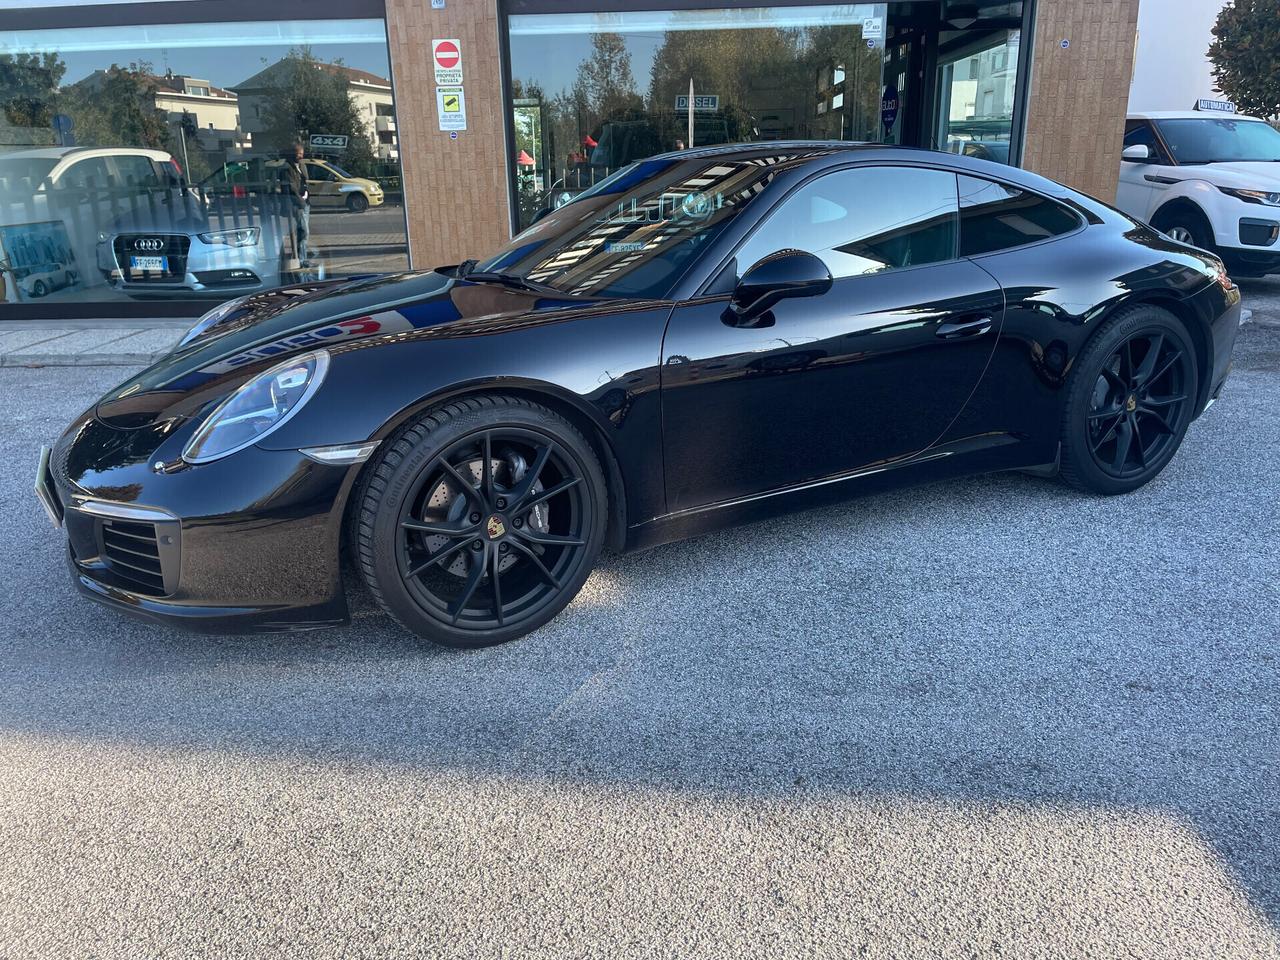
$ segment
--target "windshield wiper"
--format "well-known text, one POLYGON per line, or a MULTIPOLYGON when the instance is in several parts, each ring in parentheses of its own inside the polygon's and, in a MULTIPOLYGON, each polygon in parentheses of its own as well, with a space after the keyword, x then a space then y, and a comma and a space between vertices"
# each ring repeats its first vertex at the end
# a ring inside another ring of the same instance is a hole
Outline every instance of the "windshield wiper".
POLYGON ((493 283, 537 293, 546 293, 562 295, 562 292, 548 285, 515 275, 496 271, 483 271, 473 270, 460 275, 469 282, 493 283))

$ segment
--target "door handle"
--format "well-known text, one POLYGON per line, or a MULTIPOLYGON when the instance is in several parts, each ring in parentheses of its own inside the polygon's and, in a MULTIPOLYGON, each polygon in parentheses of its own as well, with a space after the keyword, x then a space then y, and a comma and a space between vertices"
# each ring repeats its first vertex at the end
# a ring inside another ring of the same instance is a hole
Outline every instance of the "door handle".
POLYGON ((952 339, 973 338, 989 332, 993 324, 993 317, 989 315, 984 315, 967 321, 942 323, 936 330, 936 337, 943 339, 952 339))

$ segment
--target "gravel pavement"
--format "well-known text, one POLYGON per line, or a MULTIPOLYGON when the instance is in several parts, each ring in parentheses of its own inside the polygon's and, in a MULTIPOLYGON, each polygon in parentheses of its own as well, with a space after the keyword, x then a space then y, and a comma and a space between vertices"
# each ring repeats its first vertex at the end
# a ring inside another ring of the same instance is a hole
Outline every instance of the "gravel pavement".
POLYGON ((128 620, 75 597, 62 562, 62 544, 29 492, 38 445, 128 371, 118 368, 0 369, 3 609, 0 631, 0 957, 932 957, 1280 958, 1280 279, 1245 287, 1254 320, 1242 330, 1234 377, 1162 478, 1125 499, 1088 499, 1052 482, 1011 474, 934 485, 758 524, 605 562, 564 615, 525 641, 471 654, 420 646, 364 605, 350 628, 294 636, 202 637, 128 620))

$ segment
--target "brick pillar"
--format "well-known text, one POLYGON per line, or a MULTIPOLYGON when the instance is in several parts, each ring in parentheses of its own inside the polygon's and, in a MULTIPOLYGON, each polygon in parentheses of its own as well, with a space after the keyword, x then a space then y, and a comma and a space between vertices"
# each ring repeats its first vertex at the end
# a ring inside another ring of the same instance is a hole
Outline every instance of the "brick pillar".
POLYGON ((1023 166, 1110 203, 1115 199, 1135 47, 1139 0, 1038 0, 1037 5, 1030 98, 1028 107, 1023 166))
POLYGON ((497 0, 451 0, 444 9, 432 9, 428 0, 386 0, 386 15, 395 93, 398 138, 413 267, 420 270, 490 253, 509 238, 509 209, 497 11, 497 0), (439 130, 431 49, 432 38, 455 38, 461 45, 468 130, 459 132, 457 141, 439 130))

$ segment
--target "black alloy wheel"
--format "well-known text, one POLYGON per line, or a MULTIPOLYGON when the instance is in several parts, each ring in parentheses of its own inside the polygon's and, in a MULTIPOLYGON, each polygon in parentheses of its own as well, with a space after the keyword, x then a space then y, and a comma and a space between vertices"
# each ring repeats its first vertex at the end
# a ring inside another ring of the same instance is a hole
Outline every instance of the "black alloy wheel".
POLYGON ((369 205, 368 199, 363 192, 356 191, 348 194, 346 204, 349 211, 355 213, 361 213, 368 209, 369 205))
POLYGON ((1193 414, 1198 385, 1195 352, 1183 324, 1166 311, 1155 306, 1137 306, 1115 317, 1085 346, 1071 381, 1064 423, 1062 474, 1071 484, 1100 493, 1124 493, 1148 482, 1168 464, 1179 446, 1193 414))
POLYGON ((404 625, 427 638, 451 646, 485 646, 518 637, 547 622, 571 600, 585 580, 603 541, 606 511, 605 482, 592 449, 574 427, 547 409, 511 397, 483 397, 448 405, 403 432, 392 444, 366 484, 356 535, 365 576, 386 610, 404 625))

